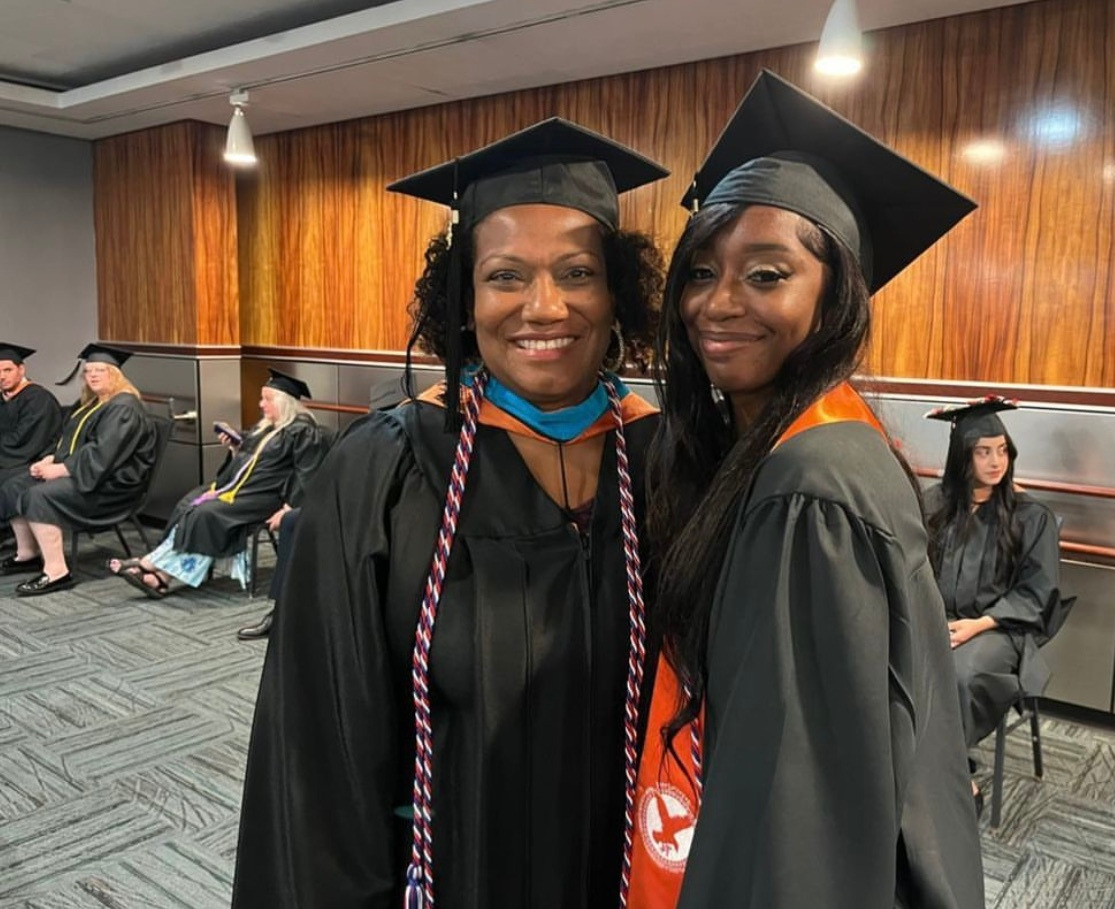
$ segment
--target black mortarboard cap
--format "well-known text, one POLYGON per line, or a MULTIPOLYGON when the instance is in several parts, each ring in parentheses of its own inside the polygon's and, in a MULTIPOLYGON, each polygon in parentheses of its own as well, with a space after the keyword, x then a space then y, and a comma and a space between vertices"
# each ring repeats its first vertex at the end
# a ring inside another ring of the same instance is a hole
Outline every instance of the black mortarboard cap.
POLYGON ((106 363, 120 367, 132 356, 132 352, 96 343, 91 343, 86 345, 78 355, 78 359, 88 362, 95 362, 106 363))
POLYGON ((514 205, 540 203, 559 205, 586 212, 611 229, 618 229, 618 194, 667 176, 669 171, 621 144, 556 116, 512 134, 478 150, 394 182, 386 189, 458 208, 462 229, 468 229, 494 210, 514 205))
POLYGON ((276 370, 269 368, 270 378, 265 382, 265 386, 279 390, 297 399, 312 397, 309 387, 304 381, 276 370))
POLYGON ((900 155, 786 80, 764 69, 750 89, 699 170, 681 204, 747 203, 769 205, 793 211, 824 227, 858 258, 870 291, 876 292, 974 209, 977 204, 900 155))
POLYGON ((106 363, 120 368, 131 356, 133 352, 97 343, 89 343, 78 354, 77 362, 69 374, 62 380, 54 384, 61 386, 65 385, 73 379, 81 367, 82 361, 106 363))
POLYGON ((1017 409, 1018 405, 1017 401, 998 396, 990 396, 962 405, 938 408, 925 414, 925 418, 943 421, 951 423, 953 434, 959 433, 962 440, 966 443, 982 438, 993 438, 1007 434, 1005 427, 998 416, 999 412, 1017 409))
POLYGON ((26 359, 35 353, 35 350, 18 345, 6 342, 0 342, 0 361, 11 361, 17 365, 22 363, 26 359))

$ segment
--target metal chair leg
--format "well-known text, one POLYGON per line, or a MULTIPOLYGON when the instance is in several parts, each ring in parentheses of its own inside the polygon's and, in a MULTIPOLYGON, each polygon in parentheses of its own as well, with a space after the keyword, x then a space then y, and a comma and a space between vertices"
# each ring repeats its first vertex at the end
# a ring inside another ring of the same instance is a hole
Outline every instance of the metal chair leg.
POLYGON ((1007 721, 1005 716, 999 722, 996 732, 995 752, 992 785, 992 807, 990 825, 993 829, 999 826, 1001 815, 1002 792, 1004 765, 1005 739, 1007 721))
POLYGON ((130 519, 132 523, 139 535, 143 543, 145 552, 149 552, 154 548, 141 521, 139 520, 137 515, 133 515, 130 519))
POLYGON ((123 533, 119 524, 112 526, 118 539, 128 558, 132 558, 132 551, 123 533))
POLYGON ((76 568, 78 552, 79 534, 81 532, 76 529, 72 531, 71 539, 69 568, 72 573, 76 568))
POLYGON ((254 599, 256 588, 256 580, 258 564, 258 558, 259 536, 261 528, 258 526, 253 530, 251 542, 251 554, 249 568, 249 581, 248 590, 250 599, 254 599))
POLYGON ((1031 738, 1034 766, 1034 774, 1037 779, 1043 779, 1043 765, 1040 732, 1040 717, 1037 699, 1033 698, 1029 700, 1031 738))

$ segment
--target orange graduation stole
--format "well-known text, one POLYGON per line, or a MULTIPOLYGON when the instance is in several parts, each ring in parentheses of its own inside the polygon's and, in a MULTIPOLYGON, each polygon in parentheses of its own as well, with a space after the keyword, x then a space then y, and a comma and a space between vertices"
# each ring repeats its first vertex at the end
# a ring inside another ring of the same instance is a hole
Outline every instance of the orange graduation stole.
MULTIPOLYGON (((700 792, 695 760, 701 754, 689 742, 691 727, 686 727, 674 741, 676 756, 667 750, 661 731, 682 701, 679 682, 668 661, 659 656, 645 739, 637 778, 631 876, 628 909, 672 909, 677 905, 686 864, 695 829, 700 801, 700 792)), ((833 388, 803 412, 778 439, 776 447, 801 432, 823 424, 852 421, 866 423, 885 436, 885 432, 870 409, 851 385, 846 382, 833 388)), ((703 707, 695 728, 703 732, 704 712, 703 707)))

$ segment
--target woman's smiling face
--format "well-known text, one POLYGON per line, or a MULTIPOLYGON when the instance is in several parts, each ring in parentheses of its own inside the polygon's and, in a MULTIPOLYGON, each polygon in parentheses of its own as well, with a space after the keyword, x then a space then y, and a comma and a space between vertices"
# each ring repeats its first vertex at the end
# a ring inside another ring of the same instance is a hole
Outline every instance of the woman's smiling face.
POLYGON ((504 385, 544 411, 580 404, 592 391, 609 343, 615 305, 607 284, 602 227, 593 217, 579 210, 546 204, 508 206, 487 216, 474 228, 473 319, 479 353, 488 370, 504 385))
POLYGON ((806 219, 787 210, 754 204, 714 235, 708 244, 693 255, 679 308, 691 345, 700 358, 710 381, 728 397, 739 426, 750 422, 770 396, 772 384, 787 357, 806 339, 816 326, 827 275, 826 266, 802 244, 799 234, 806 219))

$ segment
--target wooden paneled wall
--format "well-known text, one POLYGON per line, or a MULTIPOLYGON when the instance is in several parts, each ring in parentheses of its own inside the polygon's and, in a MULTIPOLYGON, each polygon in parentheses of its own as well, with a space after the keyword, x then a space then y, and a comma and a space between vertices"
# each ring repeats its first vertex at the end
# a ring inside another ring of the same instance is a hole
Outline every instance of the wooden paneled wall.
POLYGON ((384 192, 385 184, 547 117, 560 114, 626 142, 673 169, 669 179, 627 195, 621 207, 625 225, 651 232, 668 253, 685 222, 677 199, 760 67, 768 67, 814 93, 866 129, 981 202, 979 210, 877 296, 874 338, 867 365, 875 375, 980 382, 1115 387, 1115 284, 1112 221, 1115 214, 1115 66, 1115 4, 1108 0, 1046 0, 876 32, 869 36, 869 65, 855 82, 838 88, 811 73, 812 46, 801 46, 497 96, 257 138, 260 168, 237 186, 237 226, 225 220, 219 154, 204 160, 197 126, 188 123, 97 144, 97 220, 103 338, 236 344, 238 311, 240 343, 262 349, 399 350, 407 340, 407 307, 427 239, 444 225, 445 212, 435 206, 384 192), (226 285, 239 266, 239 309, 220 304, 237 293, 226 285), (239 230, 239 258, 219 255, 239 230))
POLYGON ((237 272, 235 187, 233 177, 219 156, 225 134, 221 128, 194 122, 182 122, 98 141, 94 149, 94 199, 100 339, 190 346, 239 344, 240 317, 237 272))

